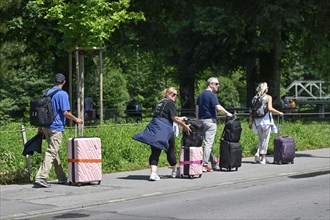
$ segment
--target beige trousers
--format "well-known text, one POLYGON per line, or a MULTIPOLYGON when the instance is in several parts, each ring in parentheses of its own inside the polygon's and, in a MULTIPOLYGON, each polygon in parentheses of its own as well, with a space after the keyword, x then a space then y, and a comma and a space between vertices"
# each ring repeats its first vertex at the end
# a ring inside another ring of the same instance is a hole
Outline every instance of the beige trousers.
POLYGON ((59 154, 63 135, 61 131, 53 131, 43 127, 43 131, 45 135, 48 145, 47 149, 46 150, 43 162, 40 167, 36 176, 35 180, 47 180, 48 177, 51 169, 52 165, 54 165, 56 175, 57 175, 58 180, 66 180, 67 178, 63 170, 61 163, 59 154))

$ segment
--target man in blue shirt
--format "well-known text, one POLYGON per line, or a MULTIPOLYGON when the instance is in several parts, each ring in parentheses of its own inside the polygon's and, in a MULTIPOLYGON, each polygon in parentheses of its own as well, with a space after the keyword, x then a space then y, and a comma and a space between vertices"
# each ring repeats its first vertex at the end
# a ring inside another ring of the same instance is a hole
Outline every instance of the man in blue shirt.
POLYGON ((233 115, 220 105, 217 97, 215 93, 218 91, 220 85, 218 79, 214 77, 210 77, 207 82, 208 87, 198 96, 196 106, 196 117, 203 122, 205 134, 204 143, 203 169, 203 172, 210 172, 214 170, 212 169, 220 170, 217 165, 215 160, 212 155, 211 164, 212 162, 212 168, 208 166, 208 162, 212 153, 212 147, 216 133, 217 127, 216 121, 217 117, 217 111, 230 117, 233 115))
POLYGON ((53 112, 56 117, 52 124, 49 126, 41 128, 41 127, 38 128, 39 132, 44 132, 48 145, 47 149, 45 153, 44 159, 35 178, 35 182, 34 187, 50 187, 50 184, 47 183, 47 179, 52 166, 54 165, 56 175, 58 179, 58 183, 66 183, 67 179, 66 175, 63 170, 61 163, 59 154, 63 135, 62 134, 65 128, 66 119, 72 120, 78 124, 82 124, 83 120, 74 116, 70 111, 70 106, 68 93, 61 89, 65 83, 65 76, 61 73, 57 73, 55 76, 54 83, 55 85, 46 93, 49 94, 56 90, 61 90, 52 96, 52 100, 53 112))

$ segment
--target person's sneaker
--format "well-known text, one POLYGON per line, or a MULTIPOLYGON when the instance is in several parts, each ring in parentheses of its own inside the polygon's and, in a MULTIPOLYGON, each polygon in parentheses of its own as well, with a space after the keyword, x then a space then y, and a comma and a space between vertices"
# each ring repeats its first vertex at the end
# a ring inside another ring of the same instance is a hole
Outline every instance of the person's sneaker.
POLYGON ((220 169, 219 164, 216 164, 212 166, 212 169, 215 171, 220 171, 220 169))
POLYGON ((259 153, 256 153, 254 157, 255 158, 255 162, 258 163, 260 162, 260 157, 259 153))
POLYGON ((173 171, 172 172, 171 177, 174 178, 178 177, 177 176, 177 172, 173 171))
POLYGON ((156 174, 158 173, 151 173, 149 180, 150 181, 155 181, 160 180, 160 177, 156 174))
POLYGON ((63 180, 58 180, 58 182, 56 183, 61 184, 66 184, 67 183, 67 179, 63 180))
POLYGON ((206 172, 211 172, 214 170, 207 165, 203 165, 203 170, 201 171, 206 172))
POLYGON ((46 182, 48 181, 42 180, 36 180, 34 184, 34 187, 37 188, 49 188, 52 186, 48 183, 46 182))
POLYGON ((263 165, 267 164, 267 162, 266 158, 263 158, 260 162, 260 164, 264 164, 263 165))

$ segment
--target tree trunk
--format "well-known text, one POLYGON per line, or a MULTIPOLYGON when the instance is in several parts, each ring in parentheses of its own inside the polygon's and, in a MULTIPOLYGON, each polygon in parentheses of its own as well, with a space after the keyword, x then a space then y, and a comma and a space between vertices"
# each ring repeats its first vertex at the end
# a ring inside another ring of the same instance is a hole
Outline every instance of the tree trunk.
POLYGON ((181 115, 184 116, 191 117, 195 117, 195 104, 196 106, 195 99, 195 90, 194 85, 195 83, 194 78, 195 80, 194 74, 189 72, 188 68, 182 68, 180 72, 179 70, 180 77, 180 81, 179 83, 180 87, 180 91, 181 111, 181 115), (184 69, 186 69, 185 73, 184 69))
POLYGON ((252 97, 255 95, 255 92, 259 77, 257 70, 256 59, 254 58, 249 60, 246 66, 246 75, 247 95, 246 106, 249 107, 250 107, 252 97))
POLYGON ((276 37, 273 45, 274 55, 274 74, 273 85, 274 89, 273 94, 273 105, 277 108, 281 107, 280 106, 280 85, 281 85, 280 81, 281 77, 281 58, 282 46, 281 41, 282 43, 281 33, 279 29, 276 34, 276 37))
POLYGON ((264 51, 260 52, 259 59, 259 75, 260 73, 259 82, 257 83, 263 82, 267 82, 267 83, 269 87, 269 91, 270 95, 272 95, 273 89, 273 77, 274 73, 273 62, 273 52, 272 50, 270 51, 264 51))
POLYGON ((273 98, 273 105, 278 108, 280 104, 280 70, 281 48, 281 36, 280 31, 277 31, 277 33, 275 36, 273 43, 273 49, 268 52, 265 51, 260 54, 260 82, 267 82, 269 87, 269 93, 273 98))

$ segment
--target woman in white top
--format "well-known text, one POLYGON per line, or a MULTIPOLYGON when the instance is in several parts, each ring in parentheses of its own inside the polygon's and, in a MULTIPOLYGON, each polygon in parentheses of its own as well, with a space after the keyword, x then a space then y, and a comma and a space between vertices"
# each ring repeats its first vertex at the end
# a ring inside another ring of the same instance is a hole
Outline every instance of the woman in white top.
POLYGON ((249 128, 251 129, 253 128, 254 133, 258 134, 259 139, 257 145, 257 151, 255 155, 255 160, 257 163, 266 164, 267 162, 266 157, 270 136, 270 132, 277 133, 277 128, 275 124, 271 113, 277 114, 283 116, 283 112, 281 112, 272 107, 272 96, 268 95, 268 87, 266 82, 264 82, 259 84, 256 90, 257 93, 262 97, 266 104, 268 108, 268 110, 266 114, 262 117, 258 118, 253 118, 251 114, 250 115, 249 124, 249 128))

